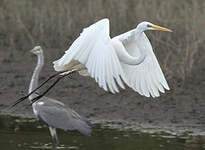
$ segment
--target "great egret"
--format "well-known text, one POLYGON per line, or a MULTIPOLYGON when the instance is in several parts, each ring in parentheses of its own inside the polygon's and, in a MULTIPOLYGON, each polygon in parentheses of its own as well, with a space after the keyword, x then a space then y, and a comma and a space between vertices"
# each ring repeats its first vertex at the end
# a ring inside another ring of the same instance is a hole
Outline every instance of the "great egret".
POLYGON ((105 18, 84 29, 80 35, 74 42, 71 46, 59 60, 53 62, 54 64, 54 68, 58 73, 50 77, 38 87, 31 92, 27 95, 17 100, 11 107, 12 107, 24 100, 42 86, 48 81, 53 78, 60 74, 61 75, 55 83, 47 90, 44 93, 33 99, 33 101, 36 101, 44 95, 61 79, 65 76, 71 74, 69 73, 78 72, 82 75, 86 76, 90 76, 95 79, 99 86, 103 88, 106 91, 110 91, 113 93, 119 92, 117 85, 124 89, 125 88, 123 82, 127 84, 131 88, 140 94, 149 97, 159 97, 160 95, 159 91, 165 94, 165 89, 169 91, 169 87, 162 71, 160 67, 149 40, 143 31, 150 30, 159 30, 163 31, 172 32, 171 30, 166 28, 155 25, 149 22, 142 22, 138 24, 136 28, 115 37, 111 39, 109 35, 109 19, 105 18))
MULTIPOLYGON (((53 140, 54 146, 58 143, 58 139, 56 131, 55 127, 56 128, 60 128, 66 130, 76 130, 85 135, 89 135, 91 132, 91 125, 85 118, 81 117, 78 113, 66 106, 61 102, 57 101, 57 100, 46 97, 42 97, 37 101, 33 103, 32 100, 33 99, 39 95, 35 93, 34 93, 29 96, 29 99, 32 104, 33 111, 36 116, 37 116, 39 120, 48 126, 53 140)), ((31 93, 37 87, 38 87, 39 74, 44 64, 44 57, 42 48, 40 46, 36 46, 30 51, 34 54, 37 55, 38 59, 37 61, 37 65, 34 71, 30 84, 29 89, 29 93, 31 93)))
POLYGON ((141 22, 136 28, 118 36, 111 38, 109 34, 110 30, 109 25, 109 19, 105 18, 84 29, 80 35, 73 43, 70 47, 60 59, 53 62, 55 71, 68 71, 77 70, 82 75, 86 76, 90 76, 95 79, 99 86, 103 88, 105 91, 109 91, 113 93, 119 92, 117 85, 124 89, 125 87, 123 83, 124 82, 131 88, 140 94, 149 97, 156 97, 160 96, 159 91, 163 93, 166 91, 163 89, 169 90, 169 87, 157 60, 149 40, 143 31, 150 30, 158 30, 172 32, 171 30, 166 28, 155 25, 149 22, 141 22))

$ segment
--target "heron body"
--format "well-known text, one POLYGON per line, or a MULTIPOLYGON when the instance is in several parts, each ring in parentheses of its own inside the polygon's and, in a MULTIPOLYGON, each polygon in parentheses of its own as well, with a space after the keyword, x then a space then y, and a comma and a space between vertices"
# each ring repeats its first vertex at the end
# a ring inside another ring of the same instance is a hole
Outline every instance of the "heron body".
MULTIPOLYGON (((33 111, 36 116, 37 116, 39 120, 48 126, 53 140, 54 144, 58 144, 58 139, 56 131, 56 127, 64 130, 76 130, 85 135, 89 135, 91 132, 91 125, 85 118, 81 117, 78 113, 66 106, 61 102, 54 99, 43 96, 42 98, 32 104, 33 111)), ((44 64, 44 57, 42 48, 40 46, 36 46, 35 48, 30 51, 39 57, 38 58, 37 62, 38 61, 31 80, 29 88, 29 93, 35 89, 38 86, 39 74, 44 64)), ((32 99, 38 96, 38 94, 34 93, 29 96, 29 99, 32 103, 32 99)))
POLYGON ((149 22, 143 22, 139 24, 136 28, 118 36, 111 38, 109 34, 110 30, 109 25, 109 19, 103 19, 86 28, 83 31, 61 58, 58 60, 53 62, 54 64, 54 69, 57 71, 74 70, 76 69, 81 75, 90 76, 95 79, 99 86, 105 90, 114 93, 119 92, 118 86, 123 89, 125 88, 124 83, 131 88, 140 94, 149 97, 156 97, 160 96, 160 92, 164 93, 165 89, 169 91, 169 87, 162 71, 160 67, 149 40, 143 31, 150 30, 159 30, 171 32, 171 30, 153 24, 149 22))

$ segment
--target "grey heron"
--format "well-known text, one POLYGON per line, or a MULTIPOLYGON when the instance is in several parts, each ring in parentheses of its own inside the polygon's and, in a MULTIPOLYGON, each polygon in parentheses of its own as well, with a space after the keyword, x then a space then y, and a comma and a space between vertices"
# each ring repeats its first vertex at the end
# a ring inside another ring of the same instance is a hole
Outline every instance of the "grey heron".
MULTIPOLYGON (((90 135, 91 131, 92 131, 92 127, 89 121, 86 119, 82 117, 76 112, 70 108, 65 105, 61 102, 54 99, 43 96, 38 101, 32 102, 32 98, 33 99, 39 95, 36 93, 32 93, 28 98, 32 104, 33 111, 36 116, 38 119, 49 127, 50 132, 53 142, 54 146, 59 144, 58 143, 58 139, 57 135, 56 128, 59 128, 65 130, 76 130, 83 134, 84 135, 90 135)), ((29 93, 33 91, 36 87, 38 87, 39 74, 44 64, 44 56, 42 48, 39 46, 35 46, 30 52, 36 55, 37 55, 37 64, 32 76, 29 87, 29 93)))

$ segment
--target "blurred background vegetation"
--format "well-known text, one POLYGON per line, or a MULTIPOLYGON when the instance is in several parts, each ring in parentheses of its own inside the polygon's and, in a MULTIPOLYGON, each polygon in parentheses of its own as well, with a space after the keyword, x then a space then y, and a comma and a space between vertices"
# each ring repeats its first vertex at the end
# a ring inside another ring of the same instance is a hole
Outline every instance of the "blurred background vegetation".
POLYGON ((205 61, 204 47, 205 39, 205 1, 203 0, 120 0, 42 0, 0 0, 0 49, 7 48, 11 51, 11 56, 15 57, 18 52, 24 53, 36 45, 40 45, 44 48, 51 49, 50 53, 59 57, 79 35, 83 28, 102 18, 106 17, 110 19, 111 27, 111 37, 127 31, 136 27, 139 22, 144 21, 149 21, 155 24, 167 27, 173 30, 173 33, 169 33, 148 31, 147 33, 151 41, 158 59, 165 74, 172 86, 180 87, 184 85, 185 81, 190 80, 197 84, 203 79, 203 73, 201 76, 197 76, 200 72, 200 71, 205 69, 204 65, 205 61))

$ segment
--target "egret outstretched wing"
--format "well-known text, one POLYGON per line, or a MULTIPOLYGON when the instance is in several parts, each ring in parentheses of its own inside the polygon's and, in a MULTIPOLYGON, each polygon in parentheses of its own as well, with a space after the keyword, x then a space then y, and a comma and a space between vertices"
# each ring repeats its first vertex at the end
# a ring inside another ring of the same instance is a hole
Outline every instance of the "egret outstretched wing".
POLYGON ((103 19, 92 25, 87 28, 85 28, 78 38, 77 38, 71 46, 65 53, 63 57, 58 60, 54 62, 54 67, 56 71, 63 71, 67 69, 69 65, 69 64, 72 60, 76 60, 85 65, 91 77, 95 79, 98 83, 100 87, 107 91, 109 90, 113 93, 115 93, 119 91, 117 85, 118 84, 121 88, 125 88, 121 79, 125 82, 126 82, 125 76, 118 58, 114 49, 112 45, 111 44, 111 40, 109 34, 109 20, 107 19, 103 19))
POLYGON ((135 56, 139 56, 139 47, 143 49, 145 53, 146 57, 142 63, 138 65, 131 65, 123 64, 122 62, 122 66, 129 84, 127 85, 129 86, 136 91, 142 95, 147 96, 145 97, 150 97, 150 94, 152 97, 156 97, 160 96, 160 95, 159 91, 163 93, 165 92, 164 88, 165 89, 169 90, 169 87, 162 71, 160 67, 151 45, 145 33, 142 33, 140 39, 130 38, 129 39, 130 33, 119 36, 119 38, 130 55, 135 56))

